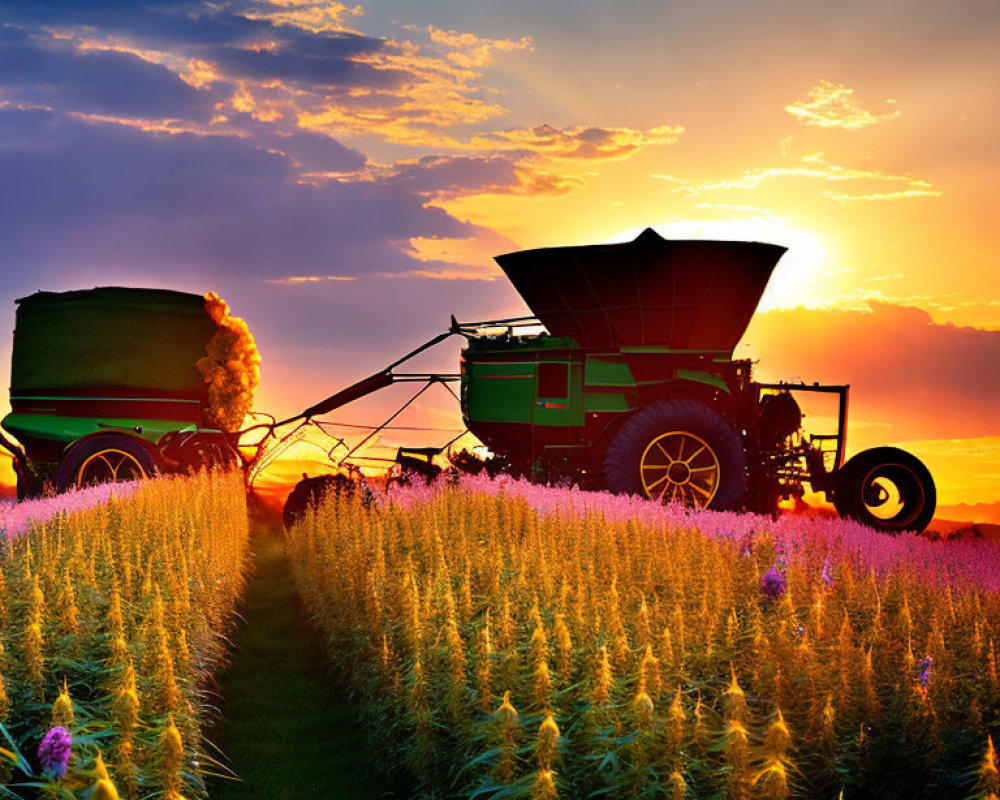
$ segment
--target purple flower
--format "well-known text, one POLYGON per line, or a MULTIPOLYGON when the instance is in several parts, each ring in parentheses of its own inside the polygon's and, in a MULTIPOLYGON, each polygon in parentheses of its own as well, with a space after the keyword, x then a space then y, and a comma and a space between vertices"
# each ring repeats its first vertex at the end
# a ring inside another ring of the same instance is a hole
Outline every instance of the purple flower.
POLYGON ((740 558, 745 558, 750 557, 753 553, 753 540, 752 534, 747 536, 743 539, 739 555, 740 558))
POLYGON ((772 598, 776 598, 784 595, 787 590, 787 581, 784 575, 778 568, 776 563, 762 577, 760 583, 760 588, 763 594, 772 598))
POLYGON ((59 778, 65 776, 72 749, 72 737, 64 726, 55 726, 48 731, 43 739, 39 748, 38 754, 43 770, 50 773, 59 778))
POLYGON ((921 661, 918 676, 918 680, 922 688, 926 688, 929 682, 932 663, 931 657, 927 656, 921 661))
POLYGON ((823 583, 828 587, 833 587, 834 581, 829 571, 829 560, 828 557, 824 564, 821 576, 823 583))

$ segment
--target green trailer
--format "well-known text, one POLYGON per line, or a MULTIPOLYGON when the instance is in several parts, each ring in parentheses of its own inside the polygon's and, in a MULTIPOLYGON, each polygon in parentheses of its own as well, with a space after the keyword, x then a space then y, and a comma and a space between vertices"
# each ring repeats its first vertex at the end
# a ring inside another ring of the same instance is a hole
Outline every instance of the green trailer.
POLYGON ((90 290, 36 293, 17 301, 10 388, 11 411, 2 421, 3 443, 13 455, 20 497, 31 495, 51 486, 60 489, 111 480, 127 480, 161 472, 181 471, 236 457, 233 437, 218 425, 204 364, 221 328, 204 296, 168 290, 103 287, 90 290))

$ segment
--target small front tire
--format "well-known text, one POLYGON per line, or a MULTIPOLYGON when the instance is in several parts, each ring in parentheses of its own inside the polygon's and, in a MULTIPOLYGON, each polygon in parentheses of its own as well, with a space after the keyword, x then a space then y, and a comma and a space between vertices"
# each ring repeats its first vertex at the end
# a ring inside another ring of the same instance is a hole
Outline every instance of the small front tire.
POLYGON ((838 473, 834 504, 841 517, 851 519, 886 533, 899 533, 907 530, 921 533, 932 521, 936 506, 936 488, 931 474, 920 460, 903 450, 892 447, 880 447, 864 451, 851 458, 838 473))

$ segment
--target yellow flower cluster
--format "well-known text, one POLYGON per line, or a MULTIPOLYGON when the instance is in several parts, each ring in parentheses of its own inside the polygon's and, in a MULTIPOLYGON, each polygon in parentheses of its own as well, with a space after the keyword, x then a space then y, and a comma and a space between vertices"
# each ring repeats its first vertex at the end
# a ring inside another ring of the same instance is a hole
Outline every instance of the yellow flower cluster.
POLYGON ((367 703, 382 747, 395 741, 426 795, 445 788, 542 798, 586 796, 595 791, 611 797, 707 795, 782 798, 807 790, 817 796, 867 792, 869 779, 925 789, 935 781, 969 775, 982 763, 989 722, 1000 714, 995 642, 1000 632, 1000 597, 984 590, 929 586, 901 569, 880 577, 845 556, 835 560, 820 545, 797 552, 785 568, 788 590, 776 598, 761 591, 761 577, 775 561, 775 543, 763 532, 749 551, 732 539, 707 537, 696 530, 649 527, 563 511, 538 514, 523 500, 445 487, 421 506, 375 510, 342 500, 309 513, 286 537, 297 588, 328 639, 330 657, 344 666, 367 703))
POLYGON ((61 725, 75 736, 110 729, 111 737, 100 740, 110 765, 98 778, 107 797, 115 787, 123 798, 180 796, 185 782, 198 781, 204 711, 200 691, 224 651, 224 638, 244 582, 248 535, 245 495, 240 474, 216 472, 146 482, 129 496, 82 512, 61 515, 2 545, 0 570, 0 721, 11 732, 61 725), (52 703, 51 718, 39 718, 37 709, 52 703))

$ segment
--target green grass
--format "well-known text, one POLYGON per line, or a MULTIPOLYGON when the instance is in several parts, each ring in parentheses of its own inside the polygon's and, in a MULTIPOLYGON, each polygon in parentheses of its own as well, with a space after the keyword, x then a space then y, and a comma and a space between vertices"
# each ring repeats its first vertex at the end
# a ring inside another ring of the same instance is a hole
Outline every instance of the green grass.
POLYGON ((383 796, 377 780, 365 770, 367 752, 356 709, 336 695, 335 684, 324 671, 324 657, 299 613, 282 538, 272 531, 255 537, 252 545, 256 562, 256 573, 248 587, 243 612, 247 623, 234 634, 232 662, 219 681, 224 702, 218 742, 241 781, 213 780, 209 786, 211 800, 275 800, 311 798, 363 800, 383 796))

